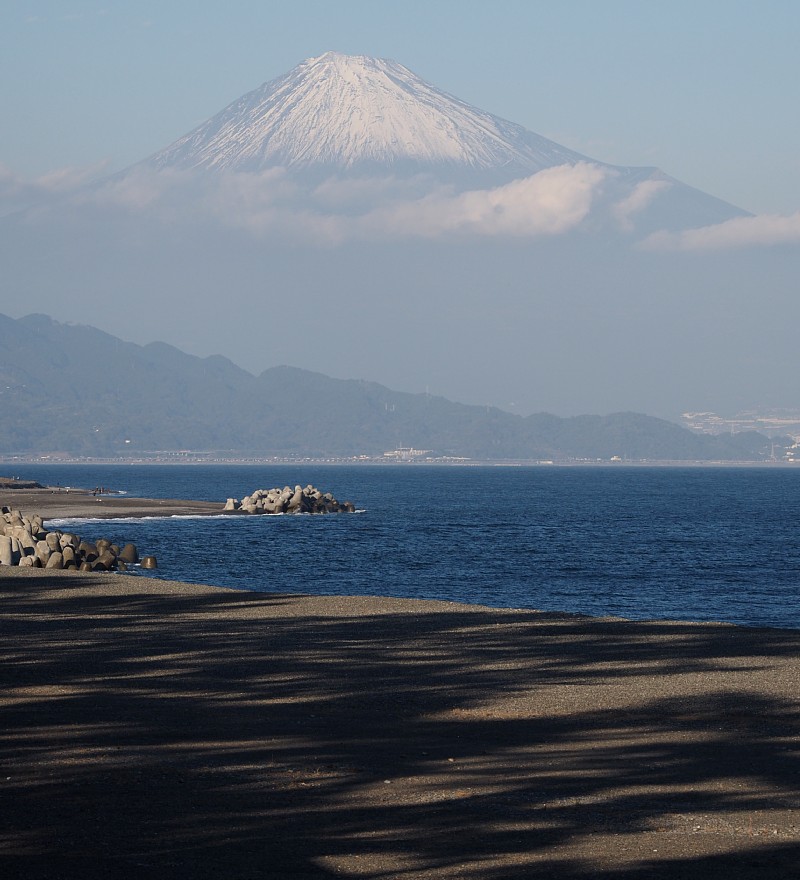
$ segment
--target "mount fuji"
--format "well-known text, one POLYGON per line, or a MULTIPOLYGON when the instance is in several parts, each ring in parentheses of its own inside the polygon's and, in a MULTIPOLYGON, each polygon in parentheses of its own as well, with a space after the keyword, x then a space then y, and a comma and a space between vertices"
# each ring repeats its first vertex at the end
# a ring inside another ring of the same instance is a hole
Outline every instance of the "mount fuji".
MULTIPOLYGON (((654 168, 618 166, 567 148, 443 92, 396 62, 328 52, 249 92, 161 151, 104 179, 65 191, 33 191, 30 206, 0 216, 0 259, 7 316, 47 313, 60 322, 86 324, 143 346, 157 338, 199 357, 221 354, 254 375, 283 364, 341 379, 369 380, 400 391, 433 395, 528 415, 546 410, 559 416, 632 410, 672 419, 687 411, 731 414, 748 409, 798 407, 796 326, 799 319, 800 248, 740 245, 753 217, 654 168)), ((423 443, 399 429, 393 447, 423 443)), ((256 402, 242 420, 260 418, 256 402)))
POLYGON ((253 173, 281 167, 296 179, 316 183, 335 174, 339 178, 372 177, 389 174, 398 179, 424 175, 462 191, 506 184, 552 168, 590 164, 604 175, 604 187, 598 202, 612 214, 636 215, 637 232, 703 226, 746 215, 745 211, 675 180, 657 168, 614 166, 581 154, 443 92, 395 61, 330 52, 303 62, 288 72, 248 93, 140 165, 151 168, 253 173))

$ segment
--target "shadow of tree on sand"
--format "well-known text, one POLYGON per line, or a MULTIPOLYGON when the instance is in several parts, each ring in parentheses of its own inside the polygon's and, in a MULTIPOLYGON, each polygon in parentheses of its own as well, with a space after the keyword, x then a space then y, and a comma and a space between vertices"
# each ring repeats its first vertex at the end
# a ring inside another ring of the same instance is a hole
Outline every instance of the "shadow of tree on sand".
POLYGON ((218 878, 308 877, 465 878, 735 878, 791 877, 800 861, 800 831, 791 814, 800 808, 800 754, 798 750, 800 633, 706 625, 624 622, 443 604, 195 590, 171 594, 168 584, 146 592, 130 577, 123 591, 103 589, 92 577, 1 578, 2 641, 0 869, 7 878, 137 877, 218 878))

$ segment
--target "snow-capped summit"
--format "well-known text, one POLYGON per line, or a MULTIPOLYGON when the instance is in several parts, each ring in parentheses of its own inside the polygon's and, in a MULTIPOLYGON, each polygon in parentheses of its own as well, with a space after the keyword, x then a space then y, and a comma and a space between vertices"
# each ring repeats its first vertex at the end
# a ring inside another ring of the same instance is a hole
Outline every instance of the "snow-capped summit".
POLYGON ((278 166, 298 169, 316 167, 354 171, 362 167, 388 166, 396 170, 444 169, 503 170, 510 176, 532 173, 556 165, 586 161, 586 157, 466 103, 434 87, 395 61, 329 52, 319 57, 308 59, 283 76, 266 83, 244 96, 149 160, 158 167, 168 166, 253 171, 278 166))

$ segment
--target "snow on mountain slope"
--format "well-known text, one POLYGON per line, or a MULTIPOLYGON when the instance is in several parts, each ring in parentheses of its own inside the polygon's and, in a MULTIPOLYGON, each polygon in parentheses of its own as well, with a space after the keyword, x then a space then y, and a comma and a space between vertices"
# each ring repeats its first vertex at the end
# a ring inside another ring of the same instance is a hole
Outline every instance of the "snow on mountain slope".
POLYGON ((277 166, 301 169, 316 166, 354 171, 360 166, 406 166, 412 168, 459 168, 481 170, 504 169, 512 175, 531 174, 548 167, 587 161, 586 157, 502 119, 471 106, 435 88, 398 63, 388 60, 329 52, 317 58, 308 59, 284 75, 241 97, 202 125, 148 160, 154 166, 255 171, 277 166))

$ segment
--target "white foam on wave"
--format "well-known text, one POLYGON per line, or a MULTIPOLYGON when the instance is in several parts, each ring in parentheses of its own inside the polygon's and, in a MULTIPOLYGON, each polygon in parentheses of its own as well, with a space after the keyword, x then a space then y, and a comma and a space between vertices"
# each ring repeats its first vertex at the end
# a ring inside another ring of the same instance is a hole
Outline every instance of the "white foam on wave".
POLYGON ((225 515, 167 515, 163 516, 121 517, 78 517, 55 519, 50 519, 46 521, 49 528, 56 527, 60 528, 65 525, 113 523, 134 523, 144 521, 192 520, 205 520, 228 519, 232 517, 225 515))
MULTIPOLYGON (((304 513, 300 514, 287 514, 283 513, 243 516, 237 516, 226 513, 209 515, 200 514, 153 516, 131 517, 88 517, 56 518, 46 520, 48 529, 62 529, 68 526, 109 523, 130 523, 160 521, 189 520, 203 521, 208 520, 232 520, 237 519, 250 520, 255 518, 270 519, 284 516, 319 517, 323 514, 304 513)), ((366 513, 366 509, 356 509, 353 513, 360 514, 366 513)), ((332 516, 328 514, 324 516, 332 516)))

